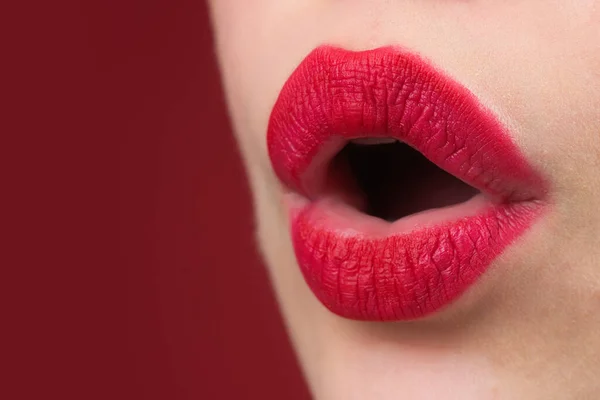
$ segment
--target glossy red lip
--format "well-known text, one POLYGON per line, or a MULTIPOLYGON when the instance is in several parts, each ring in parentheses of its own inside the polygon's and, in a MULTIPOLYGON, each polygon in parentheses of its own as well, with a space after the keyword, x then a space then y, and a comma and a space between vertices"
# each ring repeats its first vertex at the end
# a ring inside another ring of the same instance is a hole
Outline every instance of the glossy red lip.
POLYGON ((469 288, 500 253, 529 227, 542 210, 546 184, 525 160, 511 140, 506 128, 468 90, 438 71, 418 56, 393 48, 382 48, 358 53, 330 47, 319 47, 306 58, 286 82, 272 112, 267 135, 269 154, 276 174, 292 191, 289 196, 292 238, 298 263, 309 286, 322 303, 332 311, 344 317, 368 320, 403 320, 423 317, 452 302, 469 288), (387 222, 358 211, 361 201, 340 190, 331 173, 333 160, 352 138, 393 137, 415 149, 440 168, 484 193, 463 203, 404 216, 393 222, 387 222))

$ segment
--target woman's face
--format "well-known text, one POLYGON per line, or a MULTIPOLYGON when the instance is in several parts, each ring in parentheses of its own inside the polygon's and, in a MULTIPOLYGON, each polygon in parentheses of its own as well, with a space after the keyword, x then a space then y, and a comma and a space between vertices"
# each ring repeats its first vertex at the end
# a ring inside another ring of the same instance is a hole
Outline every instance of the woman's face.
POLYGON ((572 399, 592 399, 600 395, 600 114, 600 2, 592 0, 423 1, 333 0, 213 0, 211 4, 219 58, 232 119, 252 186, 258 225, 258 238, 298 355, 315 398, 323 399, 572 399))

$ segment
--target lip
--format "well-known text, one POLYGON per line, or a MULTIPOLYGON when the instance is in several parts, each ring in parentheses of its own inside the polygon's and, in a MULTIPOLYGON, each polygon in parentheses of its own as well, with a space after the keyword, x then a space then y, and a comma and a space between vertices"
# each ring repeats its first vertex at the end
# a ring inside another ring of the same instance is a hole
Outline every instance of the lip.
POLYGON ((267 134, 268 149, 274 171, 289 191, 286 195, 289 210, 292 240, 297 260, 307 283, 318 299, 331 311, 343 317, 364 320, 407 320, 421 318, 437 311, 458 299, 492 264, 497 257, 531 226, 543 211, 547 184, 525 159, 513 142, 507 128, 468 90, 417 55, 392 47, 356 52, 322 45, 308 55, 286 82, 272 111, 267 134), (439 167, 479 190, 483 193, 464 203, 410 215, 390 223, 363 214, 326 190, 326 166, 350 139, 392 137, 411 146, 439 167))

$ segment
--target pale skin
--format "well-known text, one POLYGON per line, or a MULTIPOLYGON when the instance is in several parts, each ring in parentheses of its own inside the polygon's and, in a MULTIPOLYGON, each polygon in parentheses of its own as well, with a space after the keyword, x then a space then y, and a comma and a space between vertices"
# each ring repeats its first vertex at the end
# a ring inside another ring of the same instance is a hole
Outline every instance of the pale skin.
POLYGON ((322 399, 595 399, 600 397, 600 135, 600 1, 518 0, 497 1, 433 0, 214 0, 210 1, 217 48, 232 121, 246 165, 254 199, 259 243, 297 353, 314 398, 322 399), (421 55, 468 88, 510 128, 513 139, 527 159, 547 179, 551 187, 548 211, 529 231, 499 257, 477 285, 442 312, 419 321, 391 323, 349 321, 331 313, 318 302, 305 283, 296 262, 288 230, 288 217, 282 202, 283 189, 271 167, 265 142, 270 111, 287 77, 312 49, 327 43, 355 51, 396 44, 421 55))

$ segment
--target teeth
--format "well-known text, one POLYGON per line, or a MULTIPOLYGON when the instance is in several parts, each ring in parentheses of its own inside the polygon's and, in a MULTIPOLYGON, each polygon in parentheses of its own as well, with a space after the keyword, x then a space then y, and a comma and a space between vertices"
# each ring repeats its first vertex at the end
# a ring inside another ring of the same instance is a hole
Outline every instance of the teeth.
POLYGON ((362 138, 352 139, 351 142, 355 144, 362 145, 370 145, 389 144, 393 143, 397 141, 397 139, 386 137, 382 137, 384 138, 362 138))

